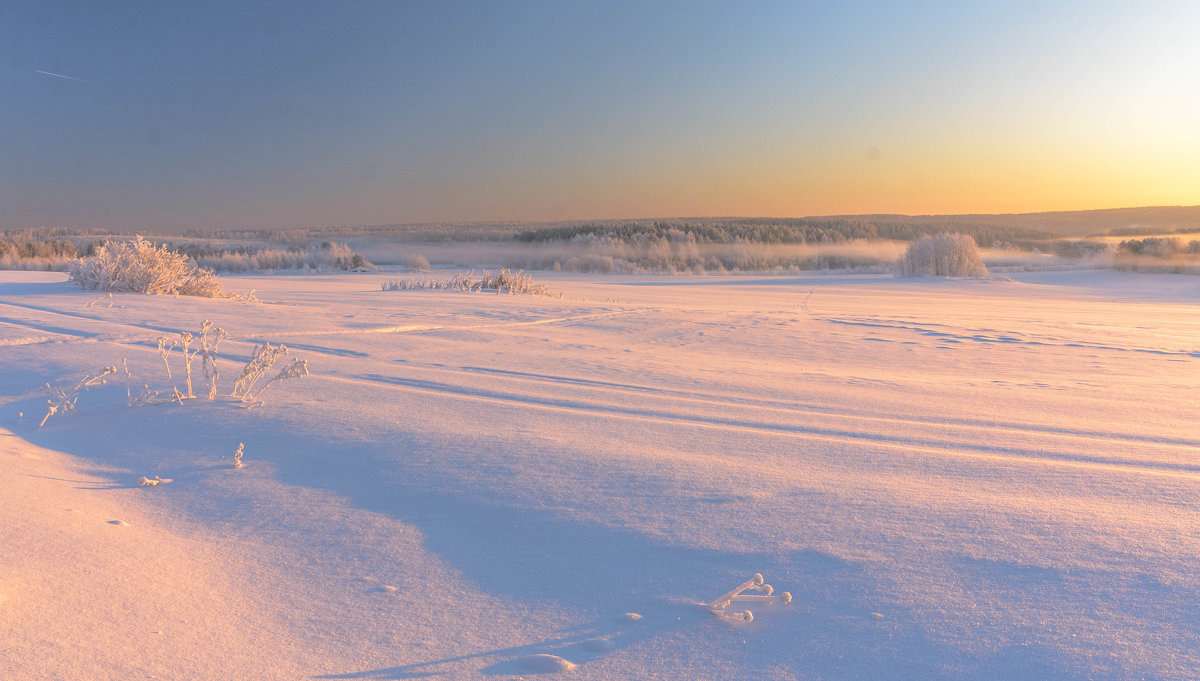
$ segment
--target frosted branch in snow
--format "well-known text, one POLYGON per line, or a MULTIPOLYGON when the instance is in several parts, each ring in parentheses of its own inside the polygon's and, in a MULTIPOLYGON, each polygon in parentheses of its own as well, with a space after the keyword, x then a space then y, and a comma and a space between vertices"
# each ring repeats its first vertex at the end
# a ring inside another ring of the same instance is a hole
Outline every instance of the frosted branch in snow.
POLYGON ((95 299, 84 305, 84 308, 90 308, 95 306, 102 301, 107 300, 107 307, 111 308, 113 305, 113 297, 111 291, 105 295, 103 295, 95 299))
POLYGON ((240 469, 247 464, 243 463, 244 449, 244 443, 239 442, 237 449, 234 454, 234 469, 240 469))
POLYGON ((53 388, 48 382, 45 387, 50 396, 47 401, 48 409, 38 427, 42 428, 51 415, 72 411, 76 404, 79 392, 93 386, 101 385, 106 382, 106 377, 117 372, 116 366, 109 366, 95 376, 86 376, 82 379, 72 388, 68 390, 57 388, 53 388))
POLYGON ((262 303, 260 299, 256 295, 256 289, 252 289, 244 292, 235 292, 229 295, 229 298, 241 302, 255 305, 261 307, 262 303))
POLYGON ((762 605, 789 604, 793 598, 788 591, 778 595, 774 595, 773 586, 764 583, 763 575, 756 573, 753 577, 709 604, 709 609, 714 615, 730 621, 749 622, 753 621, 753 613, 749 609, 739 612, 730 613, 726 612, 726 608, 735 601, 752 603, 762 605), (747 591, 756 591, 759 595, 742 595, 747 591))
POLYGON ((145 384, 143 384, 143 390, 141 394, 135 397, 130 396, 130 407, 155 406, 155 405, 164 404, 170 400, 158 400, 159 391, 152 390, 145 384))

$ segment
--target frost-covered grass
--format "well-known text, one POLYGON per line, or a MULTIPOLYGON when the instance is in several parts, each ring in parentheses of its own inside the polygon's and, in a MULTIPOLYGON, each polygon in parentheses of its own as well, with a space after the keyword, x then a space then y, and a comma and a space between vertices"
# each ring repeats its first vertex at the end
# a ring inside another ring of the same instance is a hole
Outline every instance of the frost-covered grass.
POLYGON ((426 290, 446 290, 466 292, 495 291, 505 294, 551 296, 557 295, 546 285, 537 281, 530 275, 522 271, 514 272, 506 268, 494 273, 486 272, 478 276, 473 271, 455 274, 448 278, 418 277, 385 281, 381 285, 382 291, 426 290))
POLYGON ((255 346, 250 358, 235 382, 231 396, 252 405, 261 403, 260 396, 272 383, 308 376, 307 360, 293 358, 273 377, 258 385, 259 381, 267 376, 278 360, 289 353, 288 349, 285 345, 272 346, 269 342, 255 346))
MULTIPOLYGON (((158 406, 174 402, 182 407, 186 400, 196 399, 193 389, 193 365, 198 357, 207 387, 206 396, 210 402, 217 398, 219 376, 218 351, 221 343, 230 336, 223 328, 217 327, 209 320, 203 320, 198 335, 183 331, 174 336, 160 336, 157 340, 157 348, 167 379, 172 382, 169 397, 160 397, 166 390, 153 390, 147 382, 135 396, 133 388, 134 376, 125 357, 120 361, 124 372, 127 406, 132 407, 158 406), (176 383, 170 360, 174 354, 182 355, 184 391, 176 383)), ((255 346, 242 371, 234 382, 230 396, 249 407, 263 405, 261 394, 272 384, 309 375, 307 360, 294 358, 273 376, 260 384, 260 380, 267 376, 278 360, 289 353, 287 346, 262 343, 255 346)), ((42 427, 51 416, 75 410, 81 392, 107 383, 108 377, 118 372, 116 366, 109 366, 99 373, 83 377, 70 389, 53 387, 48 382, 44 387, 49 397, 47 410, 38 427, 42 427)))

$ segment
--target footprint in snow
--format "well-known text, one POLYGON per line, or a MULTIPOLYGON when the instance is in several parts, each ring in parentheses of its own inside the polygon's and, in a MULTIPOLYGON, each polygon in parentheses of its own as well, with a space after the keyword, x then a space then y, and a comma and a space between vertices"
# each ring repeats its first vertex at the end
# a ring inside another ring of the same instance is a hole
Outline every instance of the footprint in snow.
POLYGON ((595 652, 609 652, 615 649, 616 645, 611 639, 603 638, 598 639, 592 639, 585 642, 584 647, 590 651, 595 652))
MULTIPOLYGON (((546 653, 521 656, 499 662, 481 670, 486 675, 511 675, 556 673, 576 669, 580 664, 588 662, 603 654, 612 652, 622 646, 622 638, 627 636, 628 632, 620 625, 634 623, 642 619, 642 615, 632 612, 627 612, 611 619, 618 628, 602 627, 592 633, 592 637, 585 640, 577 640, 560 651, 572 651, 571 656, 579 655, 583 658, 579 664, 560 656, 546 653)), ((562 645, 564 640, 549 640, 525 646, 530 647, 555 644, 562 645)))
POLYGON ((565 671, 570 671, 578 666, 565 659, 558 656, 547 654, 536 654, 518 658, 517 663, 523 668, 531 672, 540 673, 551 673, 565 671))
POLYGON ((117 526, 128 526, 131 524, 122 520, 111 520, 106 523, 117 526))

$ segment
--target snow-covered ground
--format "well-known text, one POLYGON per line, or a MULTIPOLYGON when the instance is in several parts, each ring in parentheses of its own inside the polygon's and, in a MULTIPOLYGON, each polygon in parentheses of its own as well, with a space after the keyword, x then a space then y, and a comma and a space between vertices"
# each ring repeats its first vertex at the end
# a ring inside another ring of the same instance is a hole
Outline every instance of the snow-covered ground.
POLYGON ((1087 272, 1022 274, 983 280, 902 280, 885 277, 546 277, 563 298, 426 291, 382 292, 383 275, 224 277, 228 289, 255 289, 262 303, 122 294, 98 301, 57 274, 0 272, 0 673, 3 679, 452 679, 559 672, 580 679, 1196 679, 1200 672, 1200 283, 1195 277, 1087 272), (168 355, 175 379, 166 374, 156 339, 198 329, 206 318, 233 334, 220 348, 220 397, 130 409, 121 361, 127 359, 135 392, 183 387, 180 351, 168 355), (271 386, 252 410, 225 396, 256 341, 284 342, 312 375, 271 386), (742 625, 716 617, 704 606, 755 573, 796 597, 790 605, 752 605, 754 622, 742 625), (64 388, 110 364, 120 369, 107 384, 81 393, 75 411, 47 419, 44 383, 64 388), (245 443, 245 468, 232 467, 237 444, 245 443), (142 475, 172 482, 138 487, 142 475))

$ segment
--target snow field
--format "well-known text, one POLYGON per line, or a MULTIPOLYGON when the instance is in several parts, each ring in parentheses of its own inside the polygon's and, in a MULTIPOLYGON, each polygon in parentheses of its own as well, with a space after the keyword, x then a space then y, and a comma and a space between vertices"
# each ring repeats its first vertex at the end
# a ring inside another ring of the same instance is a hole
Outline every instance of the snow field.
POLYGON ((0 423, 10 505, 42 509, 7 526, 4 546, 19 546, 21 587, 0 587, 11 647, 0 651, 5 678, 138 678, 400 678, 429 674, 452 678, 568 671, 572 678, 1189 679, 1200 673, 1197 563, 1200 531, 1200 441, 1193 426, 1200 361, 1200 296, 1194 277, 1069 272, 974 281, 897 280, 884 277, 545 277, 564 299, 378 289, 385 275, 225 277, 227 289, 255 289, 262 303, 115 294, 112 306, 84 306, 96 296, 41 273, 0 273, 0 423), (233 334, 221 346, 223 377, 229 381, 258 342, 284 343, 310 366, 309 377, 272 387, 264 405, 249 411, 227 399, 128 410, 120 381, 81 394, 76 410, 35 427, 45 407, 38 385, 64 385, 126 356, 137 380, 169 387, 154 340, 163 333, 197 329, 205 318, 233 334), (757 572, 795 600, 785 607, 755 607, 751 624, 723 622, 704 605, 757 572), (147 647, 139 626, 165 631, 174 609, 190 611, 195 623, 147 647), (94 509, 92 525, 78 528, 59 506, 94 509), (70 588, 74 605, 38 611, 49 595, 70 588), (158 475, 171 484, 138 488, 137 478, 158 475), (96 558, 87 564, 70 549, 83 541, 96 558), (232 468, 237 443, 245 442, 245 469, 232 468))

